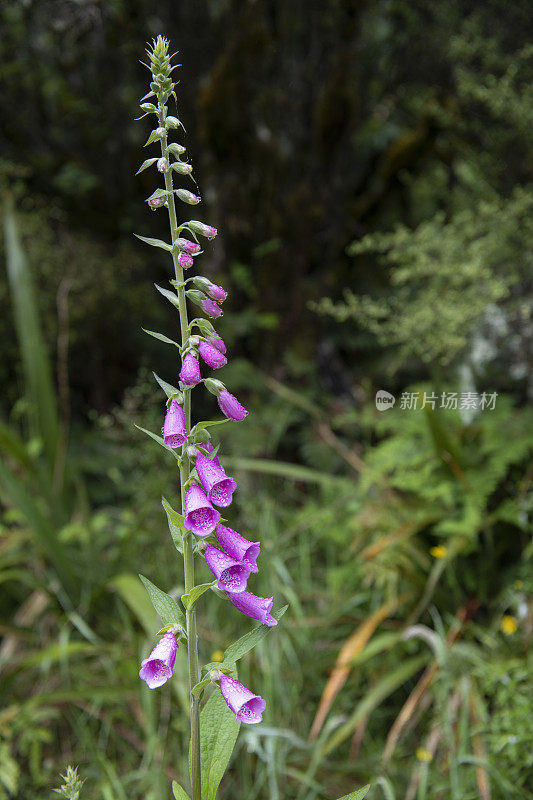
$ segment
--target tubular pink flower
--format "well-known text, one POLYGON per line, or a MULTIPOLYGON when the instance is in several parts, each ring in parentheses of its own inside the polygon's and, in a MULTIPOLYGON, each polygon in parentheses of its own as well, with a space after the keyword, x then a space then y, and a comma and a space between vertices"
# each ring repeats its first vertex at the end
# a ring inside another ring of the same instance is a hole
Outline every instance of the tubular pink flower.
POLYGON ((256 724, 262 722, 262 714, 266 707, 266 703, 262 697, 254 694, 245 687, 235 680, 226 675, 222 674, 220 678, 220 687, 221 693, 230 710, 235 714, 237 721, 247 724, 256 724))
POLYGON ((219 406, 223 414, 230 419, 237 421, 243 420, 249 413, 239 402, 234 396, 225 389, 223 389, 218 396, 217 399, 219 406))
POLYGON ((152 210, 155 210, 160 207, 164 205, 164 201, 159 197, 154 197, 156 198, 151 198, 147 200, 147 202, 149 206, 152 210))
POLYGON ((226 347, 224 341, 217 335, 207 336, 207 340, 209 344, 219 350, 222 354, 226 354, 226 347))
POLYGON ((206 291, 210 298, 214 300, 219 302, 223 302, 227 298, 228 294, 223 288, 217 285, 212 283, 206 291))
POLYGON ((183 269, 187 269, 193 266, 194 262, 192 256, 185 252, 180 252, 178 256, 178 262, 183 269))
POLYGON ((186 441, 187 433, 184 413, 182 408, 175 399, 171 403, 167 410, 164 422, 163 431, 163 438, 165 445, 171 448, 178 448, 186 441))
POLYGON ((185 510, 184 527, 200 537, 205 537, 214 531, 216 525, 220 519, 220 513, 214 509, 204 492, 195 482, 188 489, 185 501, 185 510))
POLYGON ((218 524, 215 530, 215 535, 218 541, 228 555, 232 558, 247 565, 253 573, 258 573, 257 560, 260 553, 260 542, 251 542, 243 537, 231 528, 218 524))
POLYGON ((218 506, 223 507, 229 506, 232 500, 232 495, 236 488, 236 482, 231 478, 227 476, 218 459, 216 463, 207 456, 199 452, 196 458, 195 464, 199 479, 200 480, 210 502, 218 506))
POLYGON ((198 349, 201 356, 207 365, 214 369, 221 368, 227 364, 227 360, 223 353, 219 351, 216 347, 204 341, 200 341, 198 349))
POLYGON ((218 588, 229 593, 238 593, 243 591, 246 587, 248 578, 251 571, 249 566, 234 559, 221 550, 208 544, 205 551, 205 556, 207 564, 218 582, 218 588))
POLYGON ((182 250, 191 255, 197 254, 201 249, 200 245, 189 240, 184 238, 177 238, 174 243, 182 250))
POLYGON ((229 599, 236 608, 244 614, 263 623, 270 627, 277 625, 277 622, 269 613, 272 607, 273 601, 273 597, 265 598, 244 591, 237 594, 230 594, 229 599))
POLYGON ((180 380, 187 386, 194 386, 201 381, 201 375, 198 360, 193 354, 189 352, 184 357, 179 375, 180 380))
POLYGON ((150 689, 156 688, 162 685, 172 676, 178 645, 174 633, 170 631, 163 635, 150 654, 149 657, 141 662, 141 668, 139 672, 139 677, 145 681, 150 689))
POLYGON ((222 310, 216 302, 208 298, 206 298, 201 301, 201 306, 205 313, 212 318, 216 318, 222 315, 222 310))

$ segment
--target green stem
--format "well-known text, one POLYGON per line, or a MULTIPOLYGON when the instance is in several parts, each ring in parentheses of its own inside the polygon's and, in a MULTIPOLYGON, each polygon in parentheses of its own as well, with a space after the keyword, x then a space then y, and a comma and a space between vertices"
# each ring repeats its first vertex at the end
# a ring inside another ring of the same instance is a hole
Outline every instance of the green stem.
MULTIPOLYGON (((199 671, 196 620, 195 610, 186 610, 190 705, 190 743, 191 765, 192 800, 201 800, 200 730, 200 719, 199 698, 193 698, 192 690, 199 680, 199 671)), ((180 284, 177 288, 182 346, 186 345, 189 337, 188 320, 183 270, 178 261, 177 253, 172 253, 176 281, 180 284)), ((193 535, 188 531, 183 538, 183 552, 185 593, 189 593, 195 585, 194 568, 193 535)), ((177 221, 171 172, 169 169, 164 175, 166 189, 169 193, 167 198, 172 242, 178 237, 180 232, 177 221)), ((183 445, 180 474, 182 513, 185 513, 185 486, 190 474, 190 463, 186 452, 187 442, 183 445)), ((187 432, 191 430, 191 389, 185 389, 183 408, 185 417, 187 432)), ((166 111, 164 106, 159 105, 159 124, 163 128, 166 111)), ((161 141, 162 156, 168 159, 167 148, 167 139, 166 134, 161 141)))

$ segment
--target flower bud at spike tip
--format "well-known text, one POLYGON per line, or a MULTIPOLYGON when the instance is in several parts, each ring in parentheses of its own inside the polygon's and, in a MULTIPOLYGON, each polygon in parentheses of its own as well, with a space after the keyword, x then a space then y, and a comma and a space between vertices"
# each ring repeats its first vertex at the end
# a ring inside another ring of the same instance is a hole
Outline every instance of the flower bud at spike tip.
POLYGON ((223 389, 220 393, 217 398, 219 406, 222 412, 226 417, 235 421, 242 421, 249 413, 239 402, 234 396, 225 389, 223 389))
POLYGON ((209 344, 219 350, 222 354, 226 354, 226 347, 224 341, 217 335, 212 336, 207 336, 207 340, 209 344))
POLYGON ((168 172, 169 166, 168 162, 166 158, 162 157, 157 162, 157 168, 159 172, 164 173, 168 172))
POLYGON ((179 447, 186 441, 187 433, 184 413, 182 408, 174 399, 167 410, 164 422, 163 431, 163 437, 165 445, 174 449, 179 447))
POLYGON ((178 262, 183 269, 188 269, 193 266, 194 262, 192 256, 185 252, 181 252, 178 257, 178 262))
POLYGON ((207 456, 199 453, 196 459, 195 465, 199 479, 205 491, 210 502, 220 507, 226 507, 230 505, 232 500, 232 495, 236 488, 236 482, 231 478, 227 476, 220 463, 217 464, 207 456))
POLYGON ((202 489, 194 482, 188 489, 185 501, 185 510, 184 527, 198 536, 203 537, 207 536, 214 531, 216 525, 220 519, 220 513, 214 509, 202 489))
POLYGON ((227 364, 227 359, 217 348, 203 341, 201 341, 199 345, 199 351, 200 355, 207 365, 214 369, 221 368, 227 364))
POLYGON ((180 380, 187 386, 196 386, 201 380, 201 375, 198 361, 192 353, 187 353, 184 358, 179 375, 180 380))
POLYGON ((205 554, 206 562, 218 582, 218 588, 229 593, 237 593, 241 592, 246 588, 247 580, 250 574, 250 568, 246 565, 235 560, 222 551, 211 545, 206 545, 205 554))
POLYGON ((200 245, 189 240, 182 238, 177 238, 174 243, 178 247, 185 252, 191 255, 197 254, 201 250, 200 245))
POLYGON ((266 703, 262 697, 255 695, 237 681, 223 674, 220 676, 220 689, 223 697, 230 710, 235 714, 237 721, 247 724, 256 724, 262 722, 262 714, 266 707, 266 703))
POLYGON ((222 315, 222 310, 215 301, 207 298, 202 300, 200 304, 205 313, 212 318, 216 318, 222 315))
POLYGON ((257 560, 260 553, 260 542, 250 542, 232 529, 218 524, 215 530, 215 535, 218 541, 226 553, 234 559, 247 565, 253 573, 258 573, 257 560))
POLYGON ((141 669, 138 676, 145 681, 150 689, 158 688, 166 682, 172 676, 178 645, 174 633, 170 630, 161 638, 148 657, 141 662, 141 669))
POLYGON ((256 619, 270 627, 276 626, 277 622, 269 613, 272 607, 273 602, 273 598, 263 598, 244 591, 238 594, 230 594, 229 598, 233 605, 242 613, 253 619, 256 619))
POLYGON ((195 233, 201 235, 208 239, 212 239, 216 237, 217 233, 217 229, 213 227, 200 222, 195 220, 187 222, 187 226, 195 233))
POLYGON ((191 205, 195 205, 201 202, 201 198, 193 193, 187 190, 181 189, 176 190, 176 194, 179 198, 181 200, 186 203, 191 205))

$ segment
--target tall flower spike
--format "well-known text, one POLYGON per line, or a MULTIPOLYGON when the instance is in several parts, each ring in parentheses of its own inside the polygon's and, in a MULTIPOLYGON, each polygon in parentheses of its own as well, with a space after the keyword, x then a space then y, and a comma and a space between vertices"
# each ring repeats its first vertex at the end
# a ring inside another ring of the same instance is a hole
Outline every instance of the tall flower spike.
POLYGON ((221 693, 230 710, 235 714, 237 721, 247 724, 256 724, 262 722, 262 714, 266 707, 266 703, 262 697, 254 694, 237 681, 226 675, 222 674, 220 678, 220 687, 221 693))
POLYGON ((249 413, 239 402, 235 397, 224 388, 220 392, 217 398, 219 406, 222 412, 226 417, 235 421, 242 421, 249 413))
POLYGON ((187 432, 184 413, 183 409, 176 400, 172 400, 165 417, 163 429, 163 438, 165 445, 174 449, 183 445, 187 437, 187 432))
POLYGON ((207 545, 205 552, 205 556, 207 564, 218 582, 218 588, 229 593, 235 593, 242 592, 246 587, 248 578, 251 571, 249 566, 232 558, 224 552, 211 545, 207 545))
POLYGON ((180 380, 187 386, 191 387, 197 385, 201 380, 201 375, 198 360, 192 353, 187 353, 184 357, 179 375, 180 380))
POLYGON ((231 504, 233 492, 235 491, 237 484, 233 479, 227 476, 220 463, 216 464, 207 456, 199 453, 196 458, 195 466, 200 480, 210 502, 221 507, 226 507, 231 504))
POLYGON ((185 501, 185 508, 184 527, 200 537, 205 537, 214 531, 216 525, 220 519, 220 513, 214 509, 204 492, 195 482, 188 489, 185 501))
POLYGON ((273 602, 273 598, 264 598, 245 591, 238 594, 228 594, 229 598, 233 605, 242 613, 265 624, 270 627, 276 626, 277 622, 269 613, 272 607, 273 602))
POLYGON ((204 341, 200 341, 198 349, 200 355, 207 365, 212 368, 215 369, 221 368, 227 364, 227 360, 223 353, 211 344, 204 341))
POLYGON ((174 633, 170 631, 163 635, 148 657, 141 662, 141 668, 139 672, 139 677, 145 680, 150 690, 161 686, 172 676, 178 645, 174 633))
POLYGON ((234 559, 247 565, 253 573, 258 573, 257 560, 260 553, 260 542, 250 542, 232 529, 222 525, 218 524, 215 530, 215 534, 218 541, 228 555, 234 559))

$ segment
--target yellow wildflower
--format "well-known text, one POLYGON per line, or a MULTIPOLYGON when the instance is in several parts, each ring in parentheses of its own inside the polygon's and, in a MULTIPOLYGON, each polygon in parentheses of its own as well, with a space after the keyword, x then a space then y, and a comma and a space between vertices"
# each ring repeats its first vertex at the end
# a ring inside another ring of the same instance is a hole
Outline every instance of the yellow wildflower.
POLYGON ((222 662, 224 659, 224 652, 221 650, 217 650, 212 653, 211 657, 211 661, 216 662, 222 662))
POLYGON ((416 751, 416 756, 419 761, 428 763, 432 761, 433 757, 432 753, 424 748, 418 748, 416 751))
POLYGON ((447 548, 442 545, 438 545, 430 548, 430 555, 437 559, 441 559, 445 557, 447 553, 447 548))
POLYGON ((502 631, 505 635, 510 635, 514 634, 517 630, 518 625, 515 617, 511 615, 504 615, 501 620, 500 626, 502 631))

